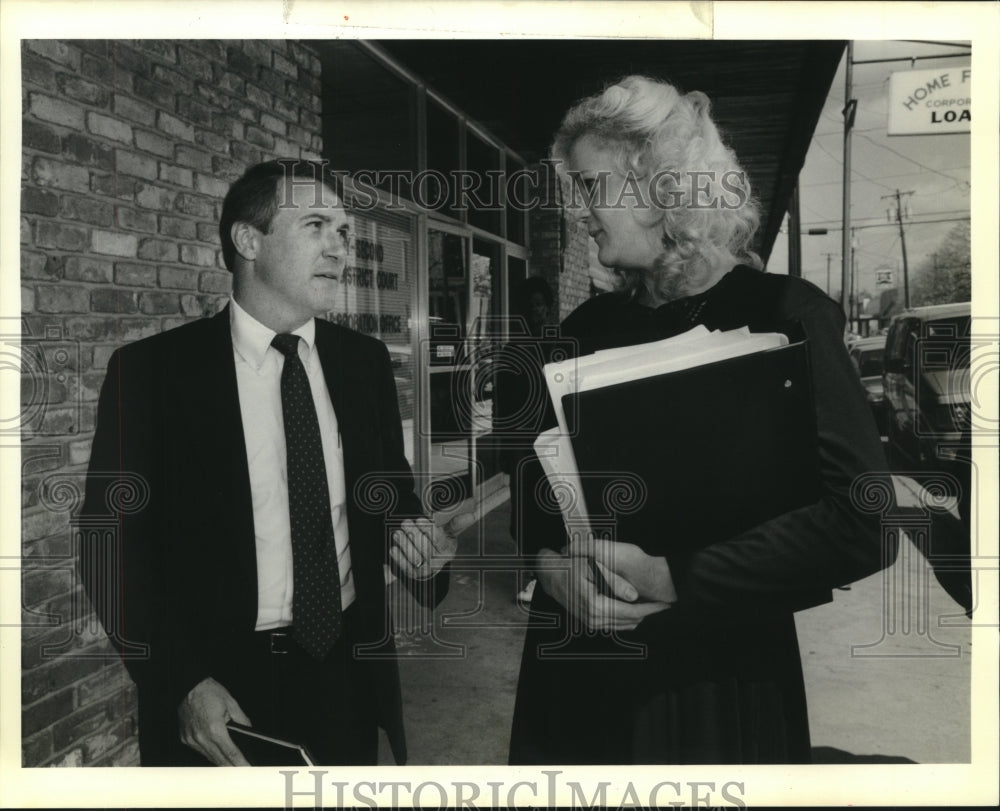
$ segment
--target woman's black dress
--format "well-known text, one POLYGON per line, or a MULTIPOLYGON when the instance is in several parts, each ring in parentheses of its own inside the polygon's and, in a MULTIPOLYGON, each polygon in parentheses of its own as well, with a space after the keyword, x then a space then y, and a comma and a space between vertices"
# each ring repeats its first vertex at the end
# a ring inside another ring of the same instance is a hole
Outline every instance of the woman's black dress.
MULTIPOLYGON (((807 337, 815 402, 823 496, 818 501, 694 553, 682 571, 672 571, 679 599, 672 608, 645 619, 635 631, 610 636, 570 632, 564 609, 540 588, 536 588, 520 673, 510 747, 511 764, 750 763, 801 763, 810 761, 807 709, 792 611, 830 601, 830 590, 878 570, 895 558, 895 548, 883 550, 878 517, 853 507, 849 489, 857 475, 886 468, 881 445, 863 390, 843 343, 844 314, 832 300, 808 282, 737 266, 707 292, 653 309, 639 305, 623 294, 606 294, 587 301, 563 322, 562 335, 578 341, 581 353, 662 339, 699 325, 722 330, 747 326, 754 332, 778 332, 807 337), (635 643, 645 644, 645 654, 636 655, 635 643)), ((524 505, 528 551, 563 547, 566 535, 559 518, 529 502, 524 505)), ((726 509, 707 494, 704 503, 690 506, 704 511, 726 509)), ((648 426, 650 432, 672 430, 665 424, 648 426)))

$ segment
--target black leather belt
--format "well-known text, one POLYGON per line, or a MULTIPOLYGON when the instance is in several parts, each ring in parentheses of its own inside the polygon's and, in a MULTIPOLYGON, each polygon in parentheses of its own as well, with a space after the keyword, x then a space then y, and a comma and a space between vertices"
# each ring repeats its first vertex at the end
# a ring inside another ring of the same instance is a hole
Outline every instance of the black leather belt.
POLYGON ((289 626, 278 628, 277 629, 255 632, 254 636, 268 653, 278 655, 288 654, 294 644, 293 635, 293 628, 289 626))

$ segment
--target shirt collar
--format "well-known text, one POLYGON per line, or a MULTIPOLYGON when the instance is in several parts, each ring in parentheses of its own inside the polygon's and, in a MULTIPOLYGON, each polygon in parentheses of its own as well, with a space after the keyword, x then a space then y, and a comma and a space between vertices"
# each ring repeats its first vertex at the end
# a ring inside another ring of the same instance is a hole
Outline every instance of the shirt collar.
MULTIPOLYGON (((255 371, 259 371, 265 360, 273 338, 277 333, 254 318, 236 302, 235 298, 230 297, 231 331, 234 348, 240 355, 255 371)), ((311 352, 315 339, 315 318, 311 318, 291 333, 298 335, 306 346, 307 352, 311 352)))

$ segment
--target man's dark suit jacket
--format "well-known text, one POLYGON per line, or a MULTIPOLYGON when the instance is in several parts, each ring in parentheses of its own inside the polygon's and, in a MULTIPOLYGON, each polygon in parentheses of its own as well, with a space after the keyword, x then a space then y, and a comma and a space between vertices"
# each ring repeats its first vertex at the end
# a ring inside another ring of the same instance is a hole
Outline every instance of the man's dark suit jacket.
MULTIPOLYGON (((101 394, 82 517, 80 574, 111 642, 125 653, 124 662, 138 689, 140 749, 143 765, 169 765, 178 744, 177 704, 201 679, 218 674, 237 640, 254 631, 257 612, 256 553, 251 493, 230 327, 229 306, 219 314, 123 347, 112 355, 101 394), (86 532, 86 524, 106 524, 118 514, 116 533, 86 532), (137 495, 126 495, 138 476, 137 495)), ((378 701, 379 724, 386 730, 397 762, 406 762, 399 679, 387 617, 383 563, 387 562, 387 509, 397 517, 422 513, 403 448, 403 436, 388 351, 376 340, 317 318, 316 343, 342 438, 357 623, 363 640, 382 645, 370 669, 378 701)), ((432 581, 407 583, 422 604, 439 601, 448 587, 445 570, 432 581)))

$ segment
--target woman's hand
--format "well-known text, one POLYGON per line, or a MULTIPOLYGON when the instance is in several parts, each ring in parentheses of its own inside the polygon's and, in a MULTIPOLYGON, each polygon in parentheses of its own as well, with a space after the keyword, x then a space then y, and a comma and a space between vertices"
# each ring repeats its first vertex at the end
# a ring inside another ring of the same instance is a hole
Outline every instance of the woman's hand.
POLYGON ((594 560, 614 591, 620 595, 622 587, 618 584, 625 583, 633 587, 639 600, 661 603, 668 606, 678 600, 669 566, 664 558, 649 555, 634 544, 592 538, 586 540, 576 540, 569 545, 568 552, 572 558, 588 558, 594 560))
POLYGON ((537 557, 536 575, 543 590, 559 602, 571 616, 583 623, 589 629, 598 631, 633 630, 645 617, 670 607, 667 603, 658 601, 634 602, 642 595, 636 588, 609 568, 598 574, 593 557, 572 554, 568 557, 544 548, 537 557))

